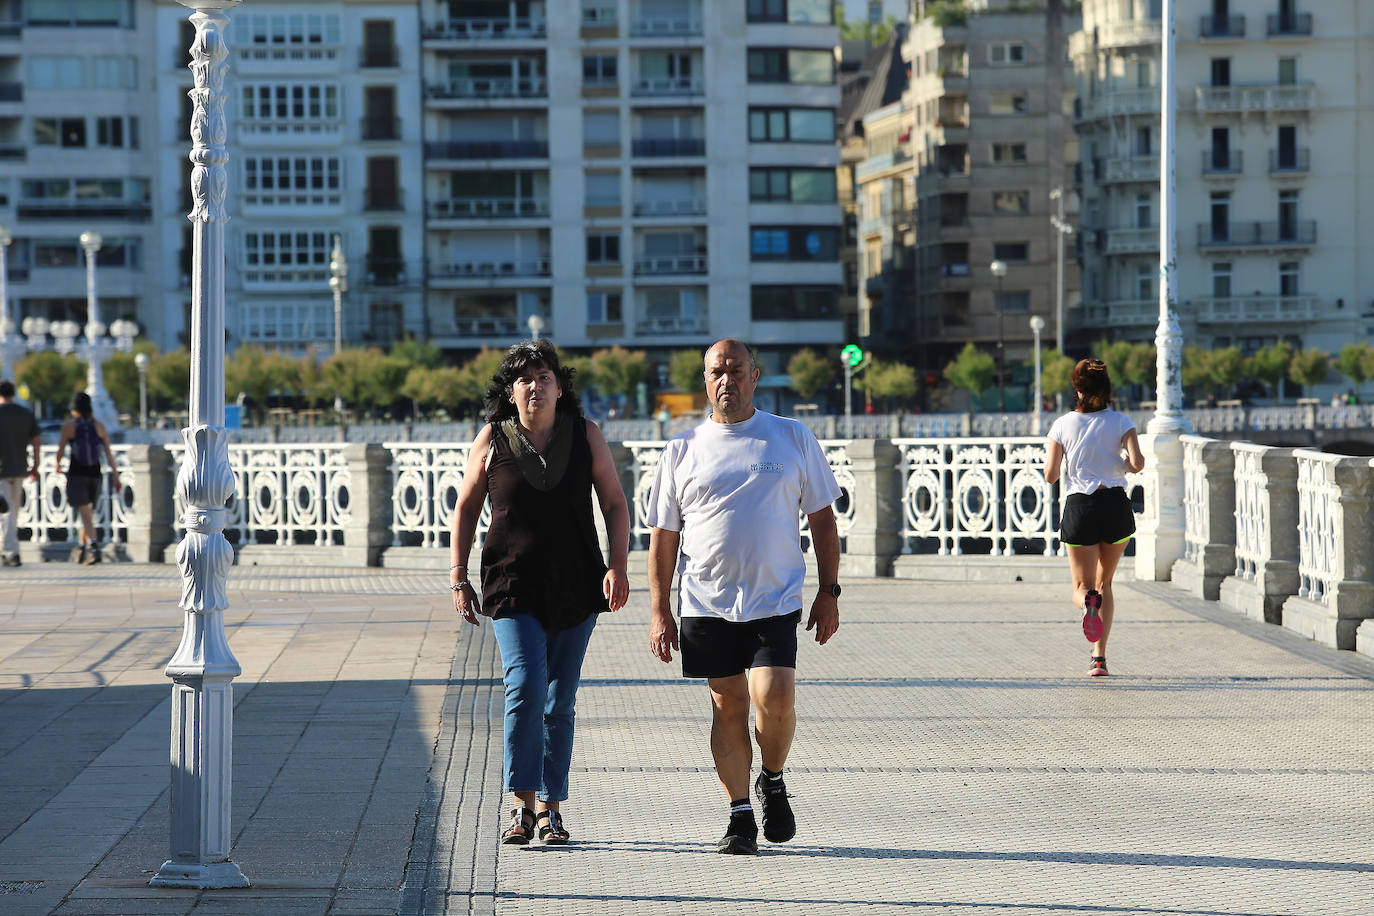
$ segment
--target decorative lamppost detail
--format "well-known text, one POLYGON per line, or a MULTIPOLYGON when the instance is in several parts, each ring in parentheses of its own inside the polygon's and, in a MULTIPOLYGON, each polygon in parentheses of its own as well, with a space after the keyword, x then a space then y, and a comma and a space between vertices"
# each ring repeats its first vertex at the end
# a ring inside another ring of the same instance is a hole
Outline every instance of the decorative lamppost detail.
POLYGON ((1005 354, 1003 280, 1007 272, 1007 264, 1003 261, 998 259, 991 262, 989 270, 997 278, 997 284, 995 305, 998 321, 998 334, 996 347, 997 357, 996 365, 998 392, 998 410, 1004 412, 1006 408, 1005 401, 1005 354))
POLYGON ((241 671, 227 643, 222 614, 227 605, 227 576, 234 555, 223 533, 229 500, 234 495, 234 479, 228 456, 224 409, 225 256, 227 129, 224 109, 228 54, 224 34, 228 19, 219 13, 238 5, 241 0, 178 0, 191 9, 195 35, 190 51, 193 77, 191 131, 193 250, 191 340, 190 424, 182 433, 186 448, 175 489, 184 510, 181 521, 187 533, 177 549, 177 563, 183 579, 180 607, 185 611, 183 637, 165 672, 172 680, 170 857, 150 883, 156 886, 209 888, 242 887, 250 882, 229 858, 232 761, 232 681, 241 671))
POLYGON ((14 378, 17 360, 22 356, 25 346, 17 333, 19 329, 11 317, 8 294, 7 261, 8 249, 12 242, 12 235, 4 226, 0 226, 0 377, 14 378))

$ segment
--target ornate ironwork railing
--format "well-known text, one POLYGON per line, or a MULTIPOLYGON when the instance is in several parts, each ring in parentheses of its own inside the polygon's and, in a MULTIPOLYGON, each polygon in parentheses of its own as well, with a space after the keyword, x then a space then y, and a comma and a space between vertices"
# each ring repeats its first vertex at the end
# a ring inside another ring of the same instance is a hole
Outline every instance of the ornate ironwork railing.
POLYGON ((1329 595, 1339 576, 1341 507, 1340 492, 1335 479, 1335 470, 1342 456, 1300 451, 1295 454, 1297 466, 1299 553, 1299 596, 1324 605, 1329 603, 1329 595))
MULTIPOLYGON (((411 442, 389 442, 383 444, 392 454, 392 546, 449 547, 458 497, 472 444, 447 442, 427 444, 411 442)), ((490 502, 483 507, 477 530, 477 541, 480 545, 490 524, 490 502)))
MULTIPOLYGON (((37 481, 24 478, 22 503, 18 515, 18 526, 22 540, 37 544, 78 543, 81 524, 79 518, 66 499, 66 474, 55 469, 46 447, 37 481)), ((95 505, 95 526, 103 541, 116 544, 125 542, 132 517, 134 494, 142 483, 132 471, 128 458, 128 446, 116 445, 111 448, 123 487, 115 492, 108 469, 103 475, 101 489, 95 505)))
POLYGON ((1263 456, 1270 447, 1246 443, 1233 443, 1231 447, 1234 456, 1236 559, 1235 575, 1249 582, 1255 582, 1258 568, 1269 560, 1270 501, 1264 497, 1269 480, 1262 467, 1263 456))

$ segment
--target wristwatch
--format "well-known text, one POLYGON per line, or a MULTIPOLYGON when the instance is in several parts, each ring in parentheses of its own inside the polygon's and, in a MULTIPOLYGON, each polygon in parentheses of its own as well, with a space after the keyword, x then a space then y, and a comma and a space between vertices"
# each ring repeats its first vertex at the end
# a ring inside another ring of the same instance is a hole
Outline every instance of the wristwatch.
POLYGON ((833 583, 829 585, 821 585, 819 590, 824 593, 828 592, 833 597, 837 599, 840 597, 842 589, 838 583, 833 583))

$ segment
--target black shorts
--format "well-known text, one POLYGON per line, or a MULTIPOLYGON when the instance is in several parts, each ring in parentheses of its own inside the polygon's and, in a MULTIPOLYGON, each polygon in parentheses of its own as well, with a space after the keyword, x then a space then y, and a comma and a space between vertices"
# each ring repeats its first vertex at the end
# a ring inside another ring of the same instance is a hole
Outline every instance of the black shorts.
POLYGON ((1070 494, 1066 500, 1060 525, 1060 539, 1067 546, 1094 546, 1101 543, 1123 544, 1136 532, 1135 519, 1129 496, 1122 487, 1102 488, 1091 494, 1070 494))
POLYGON ((73 509, 86 505, 91 505, 95 503, 100 493, 102 482, 102 477, 79 475, 68 475, 66 479, 66 496, 68 503, 73 509))
POLYGON ((716 617, 681 617, 680 644, 684 678, 711 678, 730 677, 756 667, 774 667, 795 668, 797 651, 797 628, 801 619, 801 610, 788 614, 741 622, 732 622, 716 617))

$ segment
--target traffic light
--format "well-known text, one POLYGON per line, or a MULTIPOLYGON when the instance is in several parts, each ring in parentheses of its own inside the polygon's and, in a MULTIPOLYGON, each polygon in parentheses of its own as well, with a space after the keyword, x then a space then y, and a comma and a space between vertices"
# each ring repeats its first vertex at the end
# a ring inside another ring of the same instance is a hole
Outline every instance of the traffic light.
POLYGON ((857 367, 864 359, 863 351, 857 345, 849 344, 844 347, 841 352, 841 358, 851 367, 857 367))

